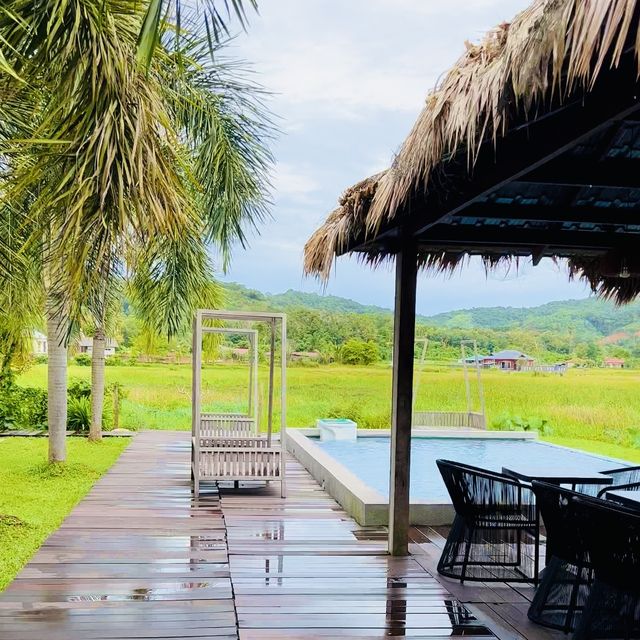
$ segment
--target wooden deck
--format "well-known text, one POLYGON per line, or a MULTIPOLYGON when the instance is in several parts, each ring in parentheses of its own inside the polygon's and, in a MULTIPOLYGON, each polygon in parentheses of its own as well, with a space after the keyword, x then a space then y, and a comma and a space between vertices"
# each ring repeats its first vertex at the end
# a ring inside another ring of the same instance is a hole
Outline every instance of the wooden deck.
MULTIPOLYGON (((189 433, 156 431, 139 433, 115 465, 48 540, 0 598, 0 639, 5 640, 68 640, 174 638, 265 640, 304 638, 440 638, 464 635, 468 639, 493 637, 488 625, 502 638, 520 637, 515 628, 518 609, 499 617, 483 597, 466 595, 456 584, 444 586, 430 573, 432 558, 437 551, 437 536, 424 530, 413 530, 415 556, 394 559, 385 555, 386 534, 383 528, 362 528, 349 518, 296 461, 289 460, 289 496, 283 501, 276 485, 268 489, 212 492, 194 501, 189 486, 189 433), (473 602, 479 616, 477 620, 459 601, 473 602)), ((493 585, 488 600, 504 599, 509 587, 500 595, 493 585)))

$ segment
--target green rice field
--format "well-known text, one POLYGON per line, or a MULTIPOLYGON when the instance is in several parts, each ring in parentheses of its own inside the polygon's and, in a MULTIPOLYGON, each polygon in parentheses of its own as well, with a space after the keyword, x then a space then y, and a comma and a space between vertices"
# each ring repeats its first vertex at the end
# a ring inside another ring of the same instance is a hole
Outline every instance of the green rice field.
MULTIPOLYGON (((545 439, 614 456, 640 461, 640 370, 571 369, 565 375, 485 371, 482 376, 489 428, 514 428, 521 424, 539 429, 545 439)), ((385 428, 389 427, 391 371, 387 364, 367 367, 332 365, 309 367, 289 367, 288 372, 288 426, 293 427, 311 426, 318 417, 334 416, 351 417, 364 427, 385 428)), ((107 382, 121 382, 126 389, 122 403, 121 426, 133 429, 190 429, 191 370, 189 365, 141 364, 134 366, 107 366, 107 382)), ((429 367, 417 374, 416 410, 464 410, 466 405, 463 373, 459 368, 443 365, 429 367)), ((206 368, 203 373, 203 401, 206 409, 226 411, 241 410, 246 402, 247 370, 243 365, 228 364, 206 368)), ((19 381, 23 385, 46 386, 46 365, 37 365, 22 374, 19 381)), ((263 415, 266 405, 266 367, 261 367, 259 376, 260 400, 263 415)), ((90 367, 70 365, 70 378, 90 379, 90 367)), ((477 388, 472 377, 471 392, 477 405, 477 388)))

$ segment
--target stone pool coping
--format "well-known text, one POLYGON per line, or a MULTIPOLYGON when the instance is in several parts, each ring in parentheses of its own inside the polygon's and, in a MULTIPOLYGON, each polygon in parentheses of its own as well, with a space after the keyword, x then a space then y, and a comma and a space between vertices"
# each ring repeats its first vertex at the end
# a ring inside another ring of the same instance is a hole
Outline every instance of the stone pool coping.
MULTIPOLYGON (((366 484, 345 466, 336 460, 311 440, 309 436, 319 436, 319 429, 315 428, 289 429, 287 433, 287 448, 333 498, 361 525, 388 525, 388 499, 380 493, 366 484)), ((538 432, 520 432, 480 431, 473 429, 437 429, 412 429, 412 438, 467 438, 537 440, 538 432)), ((410 506, 410 516, 411 524, 448 525, 453 522, 454 512, 452 503, 439 500, 412 500, 410 506)), ((357 433, 358 437, 390 437, 390 429, 358 429, 357 433)))

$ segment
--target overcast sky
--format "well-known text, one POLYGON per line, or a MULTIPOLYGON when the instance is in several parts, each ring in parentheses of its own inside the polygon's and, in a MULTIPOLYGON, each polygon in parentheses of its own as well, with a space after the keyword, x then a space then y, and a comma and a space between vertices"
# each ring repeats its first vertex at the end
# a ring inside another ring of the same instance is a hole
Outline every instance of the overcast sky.
MULTIPOLYGON (((234 54, 252 63, 260 82, 275 95, 269 102, 283 133, 273 147, 277 163, 273 178, 272 219, 263 225, 246 252, 237 249, 230 271, 224 278, 273 294, 290 288, 323 293, 323 286, 302 276, 302 250, 307 239, 336 205, 340 193, 353 183, 388 166, 423 105, 426 93, 463 52, 465 40, 478 41, 491 26, 509 20, 531 0, 260 0, 260 15, 252 17, 248 33, 239 35, 231 48, 234 54)), ((494 305, 531 306, 553 300, 585 297, 589 291, 580 283, 569 283, 565 270, 545 260, 536 269, 526 264, 517 272, 487 276, 476 262, 450 278, 421 275, 418 302, 418 313, 430 314, 452 309, 494 305)), ((393 277, 390 269, 369 270, 354 258, 340 258, 325 292, 388 307, 393 304, 393 277)))

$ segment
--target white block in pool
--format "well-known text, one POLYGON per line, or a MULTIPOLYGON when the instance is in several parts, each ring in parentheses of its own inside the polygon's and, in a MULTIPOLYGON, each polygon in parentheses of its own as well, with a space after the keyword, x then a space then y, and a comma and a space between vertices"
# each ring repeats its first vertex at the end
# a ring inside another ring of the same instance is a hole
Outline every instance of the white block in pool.
POLYGON ((326 419, 318 419, 316 425, 320 432, 320 441, 341 440, 355 441, 357 437, 357 423, 348 419, 324 418, 326 419))

